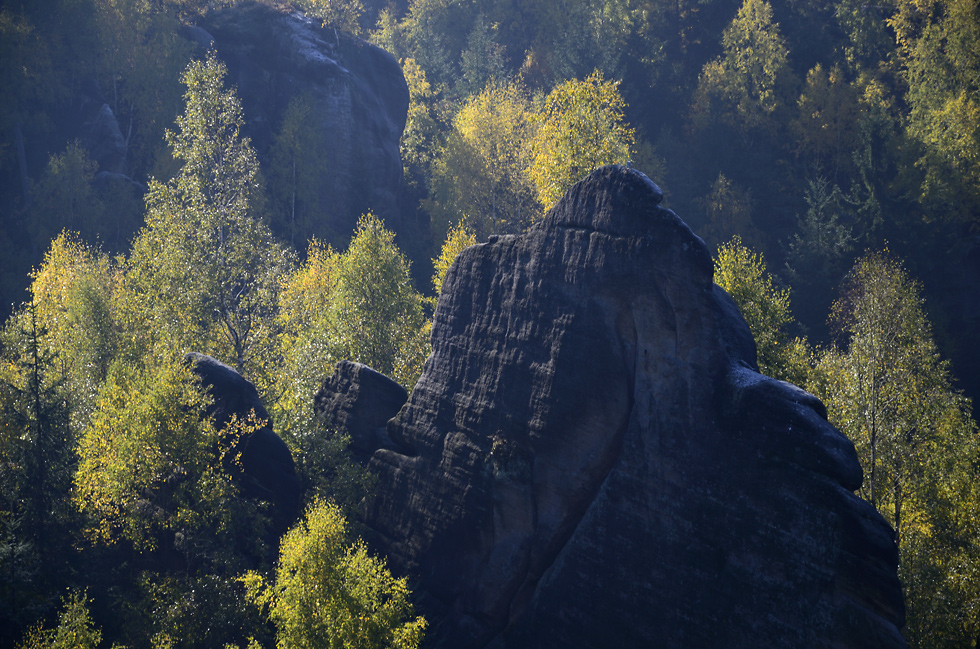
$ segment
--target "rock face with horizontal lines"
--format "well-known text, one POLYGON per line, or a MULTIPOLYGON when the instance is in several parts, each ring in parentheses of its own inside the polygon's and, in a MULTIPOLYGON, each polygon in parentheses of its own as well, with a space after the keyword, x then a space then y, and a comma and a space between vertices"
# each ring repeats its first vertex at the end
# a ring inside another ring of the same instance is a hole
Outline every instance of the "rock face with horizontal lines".
POLYGON ((325 28, 311 18, 264 3, 250 0, 214 10, 186 34, 204 49, 213 47, 229 67, 229 80, 240 96, 247 121, 246 130, 264 163, 291 100, 304 96, 310 103, 315 145, 324 158, 323 171, 315 180, 327 228, 313 230, 320 235, 332 231, 342 236, 352 231, 358 215, 371 211, 396 230, 399 224, 402 171, 399 144, 409 105, 408 87, 397 61, 384 50, 333 28, 325 28))
POLYGON ((417 385, 387 427, 369 461, 379 480, 366 517, 370 540, 395 570, 411 576, 435 646, 515 648, 656 647, 902 647, 903 607, 891 529, 869 505, 854 495, 863 478, 852 444, 828 423, 822 403, 800 389, 758 374, 753 339, 731 298, 713 283, 709 250, 674 213, 659 206, 661 191, 635 169, 607 166, 576 184, 539 224, 522 236, 501 237, 463 251, 445 278, 432 333, 433 352, 417 385))

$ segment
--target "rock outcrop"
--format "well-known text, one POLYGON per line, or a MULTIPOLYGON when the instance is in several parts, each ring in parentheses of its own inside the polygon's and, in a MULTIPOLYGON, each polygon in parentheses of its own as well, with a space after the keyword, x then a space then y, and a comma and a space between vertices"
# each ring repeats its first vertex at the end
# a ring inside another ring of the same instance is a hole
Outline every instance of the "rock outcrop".
POLYGON ((333 375, 325 381, 315 396, 315 408, 318 415, 326 418, 334 427, 346 431, 350 437, 350 447, 355 458, 366 463, 374 451, 381 448, 400 450, 387 435, 386 428, 387 422, 395 416, 408 397, 406 390, 399 383, 363 364, 342 360, 336 367, 333 375))
POLYGON ((184 356, 214 401, 207 414, 212 417, 217 428, 222 429, 235 417, 245 422, 254 410, 256 418, 266 423, 237 443, 241 446, 235 449, 240 457, 240 473, 237 467, 228 467, 246 496, 261 498, 274 504, 277 528, 284 528, 293 522, 298 514, 300 487, 292 456, 286 444, 273 431, 269 414, 263 405, 254 385, 229 366, 207 355, 191 352, 184 356))
POLYGON ((312 99, 319 147, 327 159, 320 182, 321 204, 327 207, 333 230, 342 234, 352 231, 358 215, 371 210, 397 230, 402 176, 399 142, 406 118, 409 99, 407 85, 397 61, 386 51, 332 28, 326 29, 300 13, 287 13, 260 2, 242 2, 210 12, 204 21, 186 34, 199 44, 211 44, 229 67, 229 82, 235 84, 246 116, 248 132, 260 156, 265 156, 290 100, 302 93, 312 99))
POLYGON ((386 554, 393 568, 412 577, 421 608, 430 618, 433 646, 514 648, 695 647, 904 647, 900 631, 904 615, 892 531, 872 507, 854 495, 863 477, 852 444, 826 421, 824 408, 812 395, 757 373, 754 342, 733 301, 713 281, 708 249, 673 212, 658 206, 663 194, 649 179, 632 169, 607 166, 575 185, 538 225, 522 236, 501 237, 463 251, 447 275, 435 315, 431 355, 408 401, 386 425, 392 447, 375 449, 369 463, 379 480, 365 520, 374 548, 386 554))

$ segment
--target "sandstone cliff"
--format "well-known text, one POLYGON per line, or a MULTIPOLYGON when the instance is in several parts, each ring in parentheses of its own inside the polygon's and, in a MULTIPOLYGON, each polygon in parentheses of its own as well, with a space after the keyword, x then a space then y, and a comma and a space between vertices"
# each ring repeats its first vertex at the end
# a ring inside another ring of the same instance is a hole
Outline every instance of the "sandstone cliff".
POLYGON ((313 99, 318 143, 327 160, 318 184, 332 229, 344 236, 353 229, 358 215, 371 210, 396 229, 399 217, 398 199, 402 180, 399 140, 405 124, 410 94, 398 63, 383 50, 344 33, 322 27, 300 13, 286 13, 262 3, 244 2, 213 12, 190 35, 204 48, 213 46, 229 68, 229 81, 236 86, 248 123, 248 131, 261 158, 265 156, 288 103, 301 92, 313 99))
MULTIPOLYGON (((464 250, 447 275, 435 317, 431 356, 415 389, 385 429, 373 425, 396 413, 397 404, 383 398, 361 443, 375 439, 370 465, 378 477, 377 497, 365 515, 372 541, 397 570, 412 576, 421 607, 431 620, 433 647, 904 647, 900 631, 904 613, 891 530, 874 509, 853 494, 863 476, 851 443, 827 423, 821 403, 798 388, 757 374, 752 337, 731 299, 713 283, 709 250, 674 213, 659 206, 661 190, 636 170, 608 166, 577 184, 536 226, 523 236, 504 237, 464 250)), ((362 413, 370 396, 347 366, 345 380, 326 382, 319 402, 332 404, 334 416, 347 405, 339 392, 354 392, 362 413)))

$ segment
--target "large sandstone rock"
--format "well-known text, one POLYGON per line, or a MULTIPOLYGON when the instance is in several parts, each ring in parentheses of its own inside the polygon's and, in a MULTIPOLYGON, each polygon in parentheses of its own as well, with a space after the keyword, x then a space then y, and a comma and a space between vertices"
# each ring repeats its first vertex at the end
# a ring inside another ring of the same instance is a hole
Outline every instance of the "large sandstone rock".
POLYGON ((853 494, 863 479, 853 446, 826 421, 822 404, 796 387, 757 374, 752 337, 731 299, 713 281, 708 249, 673 212, 659 207, 660 189, 636 170, 608 166, 575 185, 540 223, 523 236, 499 238, 463 251, 447 275, 435 317, 432 355, 408 401, 387 425, 387 437, 398 447, 376 449, 369 464, 378 477, 377 495, 365 517, 373 542, 395 569, 411 576, 436 647, 587 647, 902 647, 903 608, 892 531, 873 508, 853 494))
POLYGON ((403 178, 399 142, 406 118, 409 99, 407 84, 395 59, 383 50, 335 29, 326 29, 299 13, 288 13, 259 2, 241 2, 209 13, 203 23, 186 34, 200 45, 212 46, 229 67, 229 81, 236 86, 247 120, 247 130, 261 158, 266 154, 290 100, 304 92, 314 101, 319 146, 327 159, 320 183, 321 204, 328 207, 331 228, 343 235, 353 230, 358 215, 371 210, 397 230, 399 219, 398 199, 403 178))
POLYGON ((184 357, 213 399, 207 415, 212 416, 217 429, 222 429, 235 417, 242 421, 246 421, 254 410, 256 418, 266 423, 240 441, 236 450, 240 457, 240 472, 232 466, 233 474, 246 496, 262 498, 274 504, 277 527, 282 528, 291 524, 298 514, 300 485, 290 450, 272 429, 271 420, 261 401, 255 386, 231 367, 207 355, 191 352, 184 357))
POLYGON ((363 364, 344 360, 338 363, 333 374, 322 385, 315 395, 315 408, 318 415, 326 418, 333 426, 346 431, 350 437, 350 447, 356 459, 366 463, 374 451, 380 448, 400 450, 387 436, 386 427, 388 421, 395 416, 407 399, 407 392, 399 383, 363 364))

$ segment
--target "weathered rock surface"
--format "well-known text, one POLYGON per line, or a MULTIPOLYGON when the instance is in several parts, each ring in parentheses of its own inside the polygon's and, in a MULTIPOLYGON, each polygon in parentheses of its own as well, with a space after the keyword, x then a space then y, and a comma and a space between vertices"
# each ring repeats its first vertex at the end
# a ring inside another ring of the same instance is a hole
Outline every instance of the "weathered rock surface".
POLYGON ((757 374, 752 337, 731 299, 713 283, 709 250, 674 213, 659 206, 660 189, 636 170, 609 166, 581 181, 526 235, 499 238, 463 251, 447 275, 435 317, 432 355, 408 401, 387 425, 387 436, 400 449, 380 448, 371 457, 379 494, 365 515, 374 543, 396 569, 412 576, 435 646, 517 648, 566 647, 902 647, 903 606, 891 529, 871 507, 853 494, 863 478, 852 444, 827 422, 822 404, 798 388, 757 374))
POLYGON ((291 453, 285 443, 273 431, 271 421, 254 385, 229 366, 207 355, 192 352, 184 355, 203 385, 208 388, 213 400, 208 414, 214 418, 215 425, 220 431, 235 415, 241 420, 247 420, 251 413, 267 423, 240 441, 241 474, 236 476, 247 496, 265 499, 275 504, 275 515, 280 527, 293 521, 298 513, 300 486, 291 453))
POLYGON ((405 124, 409 99, 407 85, 396 60, 384 50, 334 29, 325 29, 300 13, 287 13, 263 3, 240 3, 210 12, 204 22, 189 34, 197 43, 210 43, 229 67, 229 81, 236 86, 246 116, 248 132, 261 157, 267 152, 289 102, 302 92, 312 97, 320 146, 327 160, 320 184, 321 204, 328 207, 331 224, 338 233, 351 232, 358 216, 370 210, 397 229, 399 216, 398 200, 403 176, 398 142, 405 124))
POLYGON ((315 396, 315 407, 317 414, 326 417, 335 427, 346 431, 350 436, 350 446, 355 457, 366 462, 374 451, 380 448, 399 450, 387 435, 386 428, 387 422, 394 417, 408 398, 407 392, 399 383, 363 364, 342 360, 336 367, 333 375, 325 381, 315 396))

